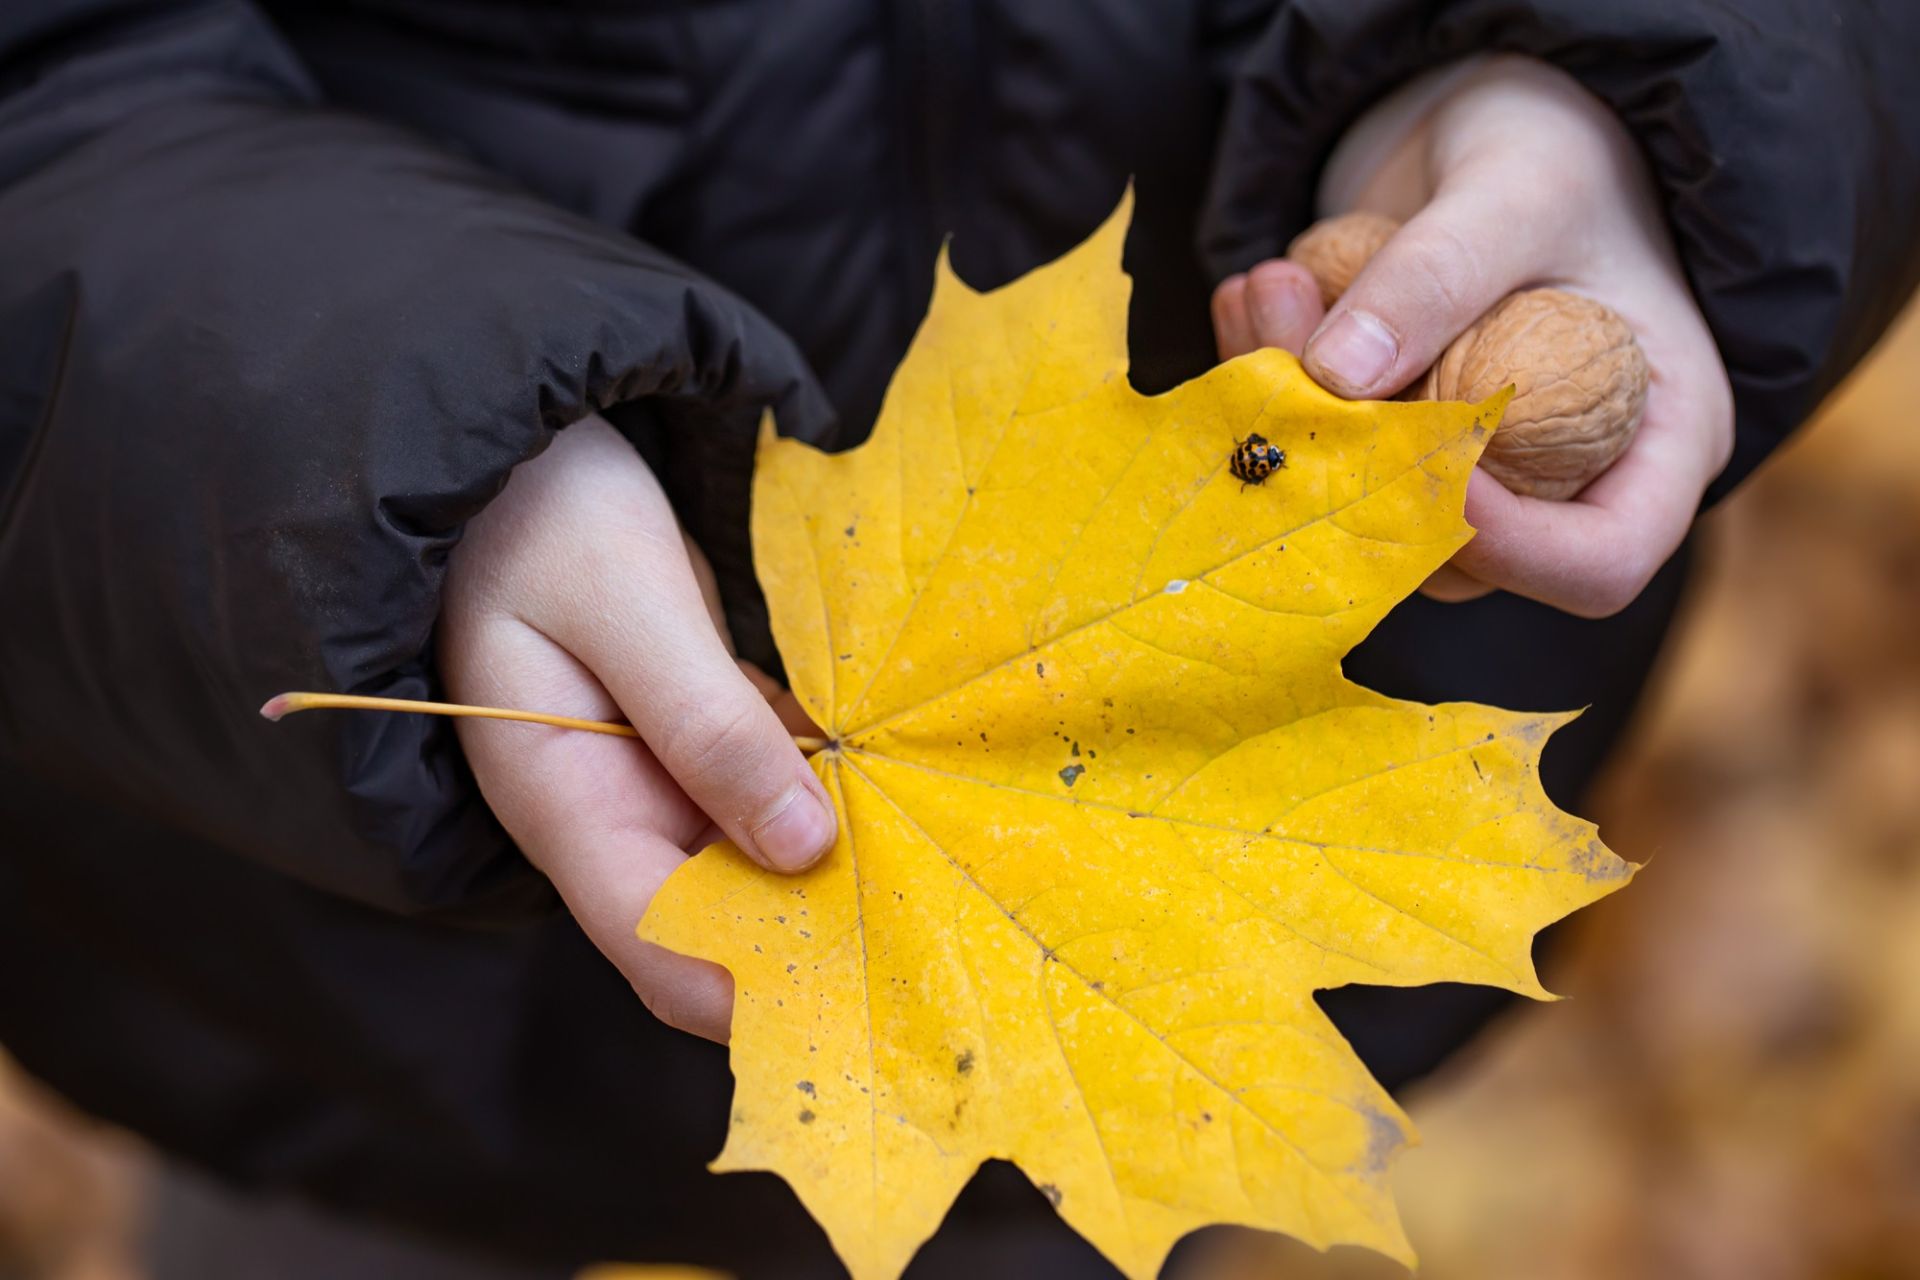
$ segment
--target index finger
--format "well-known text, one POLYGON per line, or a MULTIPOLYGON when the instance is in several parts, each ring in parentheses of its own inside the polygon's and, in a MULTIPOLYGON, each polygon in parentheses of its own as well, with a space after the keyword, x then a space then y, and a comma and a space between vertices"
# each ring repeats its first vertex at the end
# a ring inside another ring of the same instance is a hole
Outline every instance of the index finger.
POLYGON ((1703 459, 1671 419, 1657 420, 1650 414, 1634 444, 1604 475, 1570 501, 1550 501, 1513 494, 1479 469, 1469 479, 1465 516, 1478 532, 1451 562, 1481 581, 1583 617, 1606 617, 1629 605, 1685 539, 1710 476, 1703 468, 1703 459))

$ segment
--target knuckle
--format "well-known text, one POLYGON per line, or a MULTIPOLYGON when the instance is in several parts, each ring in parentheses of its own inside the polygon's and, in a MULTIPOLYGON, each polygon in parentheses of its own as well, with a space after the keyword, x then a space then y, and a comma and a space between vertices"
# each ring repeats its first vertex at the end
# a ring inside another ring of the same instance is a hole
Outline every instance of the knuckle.
POLYGON ((656 1020, 678 1029, 687 1030, 681 1002, 670 988, 663 989, 649 982, 633 981, 631 986, 645 1008, 656 1020))
POLYGON ((732 980, 722 972, 709 972, 709 966, 703 965, 683 972, 660 972, 647 979, 630 979, 630 985, 643 1005, 654 1018, 677 1029, 709 1038, 725 1040, 732 1002, 732 980))
POLYGON ((1482 248, 1460 230, 1443 222, 1429 222, 1411 230, 1404 252, 1418 306, 1469 323, 1484 307, 1481 286, 1487 275, 1482 248))
POLYGON ((695 789, 735 785, 750 776, 765 761, 766 750, 761 729, 761 713, 743 700, 729 700, 722 705, 690 708, 677 718, 681 727, 675 731, 665 753, 680 783, 695 789))
POLYGON ((1600 619, 1616 615, 1633 603, 1648 584, 1656 567, 1648 564, 1645 556, 1635 554, 1622 556, 1608 562, 1594 577, 1577 613, 1582 617, 1600 619))

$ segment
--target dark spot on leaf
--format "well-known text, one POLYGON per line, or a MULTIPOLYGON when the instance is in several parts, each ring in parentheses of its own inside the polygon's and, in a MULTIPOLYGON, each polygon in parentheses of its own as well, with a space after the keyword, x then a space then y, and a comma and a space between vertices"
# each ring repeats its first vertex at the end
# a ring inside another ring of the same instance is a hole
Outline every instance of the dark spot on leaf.
POLYGON ((956 1057, 955 1064, 956 1071, 962 1075, 970 1074, 974 1065, 974 1055, 971 1049, 962 1052, 956 1057))
POLYGON ((1213 1119, 1212 1113, 1204 1111, 1201 1114, 1201 1120, 1205 1123, 1211 1123, 1213 1119))
POLYGON ((845 536, 851 538, 855 536, 856 530, 856 526, 850 525, 845 528, 845 536))
POLYGON ((1085 767, 1076 763, 1068 766, 1060 770, 1058 775, 1069 788, 1073 787, 1077 780, 1085 771, 1085 767))
POLYGON ((1044 664, 1043 662, 1036 662, 1035 666, 1036 674, 1040 677, 1044 678, 1045 673, 1044 664))
POLYGON ((799 1080, 796 1086, 799 1091, 810 1097, 816 1096, 816 1089, 813 1083, 809 1080, 799 1080))
POLYGON ((760 944, 756 943, 752 945, 754 952, 763 954, 763 950, 760 944))
POLYGON ((1070 754, 1075 757, 1079 757, 1081 754, 1080 747, 1077 740, 1071 743, 1070 750, 1070 754))
POLYGON ((776 916, 776 921, 781 924, 785 924, 787 922, 787 918, 783 915, 776 916))
POLYGON ((1377 1110, 1366 1108, 1362 1113, 1368 1127, 1368 1143, 1359 1170, 1368 1173, 1379 1173, 1385 1169, 1390 1158, 1406 1144, 1407 1136, 1397 1120, 1377 1110))
POLYGON ((810 939, 811 935, 810 931, 803 929, 797 931, 800 937, 810 939))
POLYGON ((786 967, 786 972, 790 974, 796 971, 797 967, 797 964, 789 962, 786 967))
POLYGON ((1041 1183, 1038 1189, 1051 1205, 1057 1209, 1064 1199, 1063 1193, 1058 1187, 1050 1183, 1041 1183))
POLYGON ((1612 855, 1596 841, 1590 841, 1569 857, 1570 869, 1581 875, 1590 882, 1608 882, 1622 880, 1628 877, 1632 871, 1631 865, 1612 855))
POLYGON ((798 1114, 799 1121, 803 1124, 812 1124, 816 1118, 814 1113, 808 1109, 802 1109, 798 1114))

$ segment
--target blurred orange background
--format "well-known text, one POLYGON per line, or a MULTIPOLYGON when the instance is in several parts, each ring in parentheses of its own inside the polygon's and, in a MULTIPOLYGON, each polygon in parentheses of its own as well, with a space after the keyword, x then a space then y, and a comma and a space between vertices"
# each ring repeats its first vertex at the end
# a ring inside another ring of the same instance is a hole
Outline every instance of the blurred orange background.
MULTIPOLYGON (((1428 1280, 1869 1280, 1920 1275, 1920 423, 1920 307, 1915 306, 1809 428, 1704 523, 1702 568, 1641 720, 1588 808, 1615 851, 1651 864, 1629 889, 1584 914, 1546 978, 1570 1001, 1521 1011, 1405 1100, 1424 1136, 1395 1173, 1404 1213, 1428 1280)), ((141 1280, 136 1251, 147 1159, 136 1142, 73 1116, 0 1060, 0 1280, 141 1280)), ((1340 1280, 1405 1275, 1397 1266, 1347 1249, 1325 1255, 1247 1232, 1222 1236, 1196 1261, 1209 1280, 1340 1280)))

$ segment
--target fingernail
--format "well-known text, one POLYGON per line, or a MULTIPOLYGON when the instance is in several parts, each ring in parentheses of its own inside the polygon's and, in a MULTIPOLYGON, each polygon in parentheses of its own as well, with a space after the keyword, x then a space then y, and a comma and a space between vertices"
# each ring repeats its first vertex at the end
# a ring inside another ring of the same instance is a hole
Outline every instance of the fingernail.
POLYGON ((803 785, 796 784, 772 815, 752 831, 754 844, 766 864, 779 871, 798 871, 810 865, 825 853, 833 841, 836 828, 833 818, 817 795, 803 785))
POLYGON ((1251 285, 1250 298, 1254 324, 1258 336, 1265 345, 1284 345, 1290 336, 1296 343, 1304 314, 1304 299, 1297 289, 1266 284, 1256 279, 1251 285))
POLYGON ((1364 311, 1350 310, 1343 313, 1309 343, 1308 357, 1321 381, 1335 391, 1350 398, 1362 396, 1373 390, 1386 376, 1397 356, 1397 343, 1390 330, 1376 317, 1364 311))

